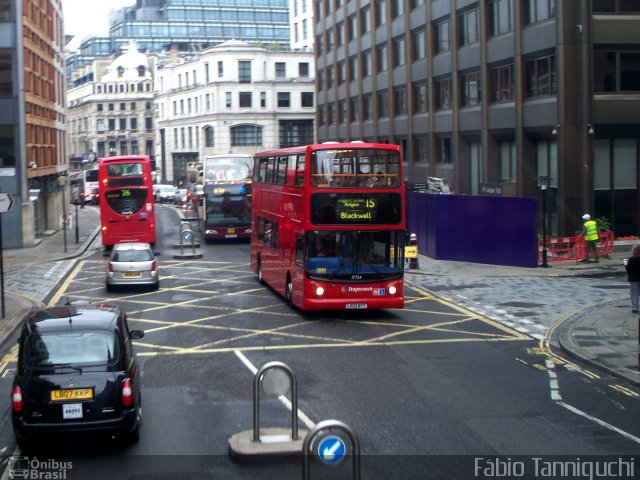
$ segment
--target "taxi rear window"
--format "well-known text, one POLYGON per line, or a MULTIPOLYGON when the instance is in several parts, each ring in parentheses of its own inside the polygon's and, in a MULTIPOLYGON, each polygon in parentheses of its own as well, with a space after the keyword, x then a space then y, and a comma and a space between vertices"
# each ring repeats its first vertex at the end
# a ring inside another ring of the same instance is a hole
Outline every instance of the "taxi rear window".
POLYGON ((25 340, 24 358, 27 366, 34 368, 43 368, 61 366, 109 366, 117 363, 120 354, 115 334, 108 331, 80 331, 76 332, 64 332, 32 333, 25 340))

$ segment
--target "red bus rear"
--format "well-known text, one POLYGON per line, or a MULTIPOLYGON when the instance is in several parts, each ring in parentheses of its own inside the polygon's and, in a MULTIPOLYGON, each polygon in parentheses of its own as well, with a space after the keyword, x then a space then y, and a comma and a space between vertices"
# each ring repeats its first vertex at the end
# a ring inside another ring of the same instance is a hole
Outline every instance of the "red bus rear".
POLYGON ((153 244, 156 242, 156 231, 150 156, 127 156, 106 157, 99 160, 99 189, 101 220, 102 242, 104 246, 109 247, 121 242, 141 242, 153 244))
POLYGON ((290 305, 307 310, 403 308, 404 243, 405 235, 405 195, 400 148, 395 145, 354 142, 313 145, 258 153, 255 157, 252 205, 251 264, 259 279, 267 283, 287 300, 290 305))

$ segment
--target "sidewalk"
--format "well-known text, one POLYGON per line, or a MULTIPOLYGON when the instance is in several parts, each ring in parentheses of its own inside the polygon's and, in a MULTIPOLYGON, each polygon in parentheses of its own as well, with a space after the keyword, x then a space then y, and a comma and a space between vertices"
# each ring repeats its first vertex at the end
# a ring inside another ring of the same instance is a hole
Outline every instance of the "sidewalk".
MULTIPOLYGON (((631 314, 628 285, 622 259, 630 255, 631 245, 625 251, 612 254, 610 258, 601 258, 599 263, 552 262, 548 268, 522 268, 437 260, 420 255, 418 269, 406 270, 406 281, 443 298, 450 296, 451 300, 468 308, 465 300, 473 301, 476 313, 495 319, 535 338, 542 338, 550 334, 550 341, 571 355, 603 369, 613 375, 640 386, 638 333, 640 326, 638 315, 631 314)), ((94 206, 88 206, 78 212, 79 242, 75 244, 75 225, 67 233, 67 252, 64 251, 64 235, 60 230, 43 237, 36 247, 21 249, 8 249, 3 252, 5 284, 5 318, 0 319, 0 345, 4 342, 20 324, 27 311, 34 305, 41 305, 60 279, 70 271, 78 257, 85 253, 99 232, 99 208, 94 206), (46 269, 46 274, 41 274, 40 269, 46 269)), ((75 219, 75 212, 72 206, 71 212, 75 219)))
POLYGON ((74 205, 69 205, 69 211, 74 219, 70 229, 65 232, 61 230, 47 232, 37 239, 34 247, 18 249, 4 249, 2 253, 3 261, 5 313, 4 318, 0 318, 0 344, 4 343, 20 325, 27 312, 34 306, 42 306, 44 301, 58 281, 65 276, 75 263, 75 259, 87 250, 99 232, 99 207, 89 206, 78 208, 77 216, 78 224, 78 243, 76 243, 76 213, 74 205))

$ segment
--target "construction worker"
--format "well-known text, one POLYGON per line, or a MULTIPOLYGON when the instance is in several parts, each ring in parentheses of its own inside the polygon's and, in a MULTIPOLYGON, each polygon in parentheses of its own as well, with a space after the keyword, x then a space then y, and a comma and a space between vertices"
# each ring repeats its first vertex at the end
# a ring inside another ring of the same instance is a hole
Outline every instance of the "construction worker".
POLYGON ((589 261, 590 251, 593 251, 594 258, 594 262, 597 263, 599 262, 598 251, 598 247, 599 237, 597 225, 596 221, 592 220, 589 214, 585 214, 581 217, 584 221, 582 233, 585 239, 586 247, 585 257, 585 261, 589 261))

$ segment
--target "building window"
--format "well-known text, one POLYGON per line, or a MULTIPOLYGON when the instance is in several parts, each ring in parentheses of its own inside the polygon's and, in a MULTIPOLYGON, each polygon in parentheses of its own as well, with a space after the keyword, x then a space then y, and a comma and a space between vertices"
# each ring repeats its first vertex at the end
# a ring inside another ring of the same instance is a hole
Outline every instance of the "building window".
POLYGON ((301 62, 298 64, 298 68, 299 72, 298 73, 299 77, 304 78, 308 78, 309 76, 309 63, 307 62, 301 62))
POLYGON ((487 15, 488 35, 492 37, 513 31, 514 27, 513 16, 513 0, 489 0, 487 4, 487 15))
POLYGON ((428 160, 428 137, 415 137, 414 144, 414 163, 426 163, 428 160))
POLYGON ((346 107, 346 101, 341 99, 338 103, 338 123, 343 125, 346 121, 347 112, 346 107))
POLYGON ((144 77, 146 68, 142 65, 141 65, 137 67, 138 76, 140 77, 144 77))
POLYGON ((327 125, 331 126, 331 125, 335 124, 335 108, 333 103, 329 103, 327 106, 327 125))
POLYGON ((479 38, 479 22, 478 13, 479 15, 478 7, 470 10, 466 11, 459 15, 459 22, 458 29, 459 35, 458 37, 460 46, 472 44, 478 42, 479 38))
POLYGON ((394 112, 395 116, 407 115, 407 93, 406 88, 402 87, 396 87, 394 90, 394 112))
POLYGON ((359 57, 355 56, 349 59, 349 79, 350 81, 354 81, 358 79, 358 58, 359 57))
POLYGON ((366 94, 368 95, 363 95, 362 100, 362 120, 370 120, 372 117, 372 95, 370 94, 366 94))
POLYGON ((97 119, 96 124, 96 130, 99 132, 104 132, 105 128, 105 126, 104 119, 97 119))
POLYGON ((401 17, 404 13, 404 0, 391 0, 391 5, 392 11, 391 13, 393 18, 401 17))
POLYGON ((220 78, 223 77, 224 74, 223 61, 218 61, 217 64, 218 77, 220 78))
POLYGON ((266 92, 260 92, 260 107, 262 108, 266 108, 267 99, 266 92))
POLYGON ((120 144, 120 155, 122 155, 123 156, 128 154, 127 146, 127 142, 125 141, 121 141, 120 144))
POLYGON ((114 131, 115 129, 115 119, 109 119, 108 122, 108 127, 109 131, 114 131))
POLYGON ((386 71, 388 68, 388 63, 387 58, 388 56, 386 43, 381 45, 377 46, 376 50, 377 60, 377 71, 380 72, 386 71))
POLYGON ((213 147, 215 144, 214 129, 212 126, 208 125, 204 127, 204 135, 205 147, 213 147))
POLYGON ((238 125, 230 128, 231 136, 231 146, 262 146, 262 127, 257 125, 238 125))
POLYGON ((357 16, 353 15, 347 18, 347 30, 348 40, 350 41, 355 39, 358 37, 357 26, 357 16))
POLYGON ((392 46, 393 48, 392 55, 393 53, 393 66, 397 67, 405 65, 406 61, 406 57, 405 38, 394 39, 392 46))
POLYGON ((465 73, 460 75, 460 91, 461 97, 460 99, 462 107, 466 107, 475 106, 480 104, 480 75, 477 71, 475 72, 465 73))
POLYGON ((640 51, 594 51, 593 57, 594 59, 594 91, 601 93, 630 92, 635 92, 640 91, 640 51))
POLYGON ((426 113, 428 108, 427 99, 427 83, 421 83, 413 85, 413 93, 414 109, 413 113, 426 113))
POLYGON ((434 50, 436 54, 439 53, 449 51, 450 47, 449 45, 450 41, 449 32, 449 20, 447 20, 434 24, 433 30, 434 34, 434 50))
POLYGON ((353 122, 358 122, 359 120, 359 104, 358 97, 352 97, 349 101, 349 114, 350 120, 353 124, 353 122))
POLYGON ((251 83, 252 80, 251 61, 238 61, 239 75, 239 83, 251 83))
POLYGON ((138 141, 136 140, 132 140, 131 143, 131 154, 134 155, 138 155, 139 153, 138 145, 138 141))
POLYGON ((362 77, 365 78, 372 74, 372 68, 371 51, 366 51, 361 54, 361 69, 362 77))
POLYGON ((109 103, 108 106, 108 111, 114 111, 114 107, 115 108, 113 103, 109 103))
POLYGON ((550 55, 529 60, 525 62, 526 88, 526 94, 527 98, 531 98, 545 96, 551 96, 556 94, 556 59, 555 55, 550 55))
POLYGON ((425 3, 425 0, 411 0, 410 2, 411 8, 412 10, 417 8, 425 3))
POLYGON ((512 64, 495 67, 489 70, 490 92, 490 103, 506 102, 510 102, 514 100, 514 65, 512 64))
POLYGON ((377 92, 377 110, 378 118, 383 118, 388 117, 389 113, 389 104, 388 92, 386 90, 377 92))
POLYGON ((119 121, 119 130, 124 131, 122 130, 126 130, 126 118, 120 118, 119 121))
POLYGON ((416 32, 413 32, 411 37, 413 50, 413 60, 416 61, 421 60, 426 58, 426 30, 422 29, 416 32))
POLYGON ((361 35, 363 35, 371 30, 371 12, 369 7, 365 7, 360 10, 360 31, 361 35))
POLYGON ((593 0, 593 13, 627 13, 640 12, 640 3, 636 0, 593 0))
POLYGON ((387 23, 386 4, 386 0, 381 0, 375 3, 375 24, 377 28, 387 23))
POLYGON ((437 154, 436 162, 439 164, 448 164, 452 163, 451 150, 451 137, 438 137, 436 140, 436 156, 437 154))
POLYGON ((516 179, 516 141, 509 141, 499 143, 500 160, 500 182, 507 183, 515 183, 516 179))
POLYGON ((314 105, 314 92, 301 92, 301 106, 304 107, 313 107, 314 105))
POLYGON ((153 145, 153 140, 146 140, 145 147, 145 154, 148 155, 152 156, 154 154, 153 145))
POLYGON ((525 20, 525 24, 531 24, 542 21, 555 16, 556 0, 525 0, 524 10, 525 20))
POLYGON ((286 74, 286 66, 285 62, 276 62, 275 65, 275 77, 278 78, 285 78, 286 74))
POLYGON ((225 102, 226 108, 232 108, 232 92, 225 92, 225 102))
POLYGON ((435 81, 435 106, 436 110, 447 110, 452 108, 451 78, 443 78, 435 81))
POLYGON ((145 117, 145 130, 147 131, 151 131, 153 128, 153 121, 152 117, 145 117))
POLYGON ((291 106, 290 97, 290 92, 278 92, 277 95, 277 106, 281 108, 287 108, 291 106))
POLYGON ((317 116, 319 125, 322 126, 325 124, 325 113, 324 109, 322 105, 319 105, 317 109, 317 116))
POLYGON ((242 107, 247 108, 252 106, 252 92, 239 92, 239 107, 242 107))
POLYGON ((102 103, 98 103, 97 106, 97 111, 102 112, 103 110, 103 105, 102 103))
POLYGON ((130 127, 132 131, 137 131, 138 128, 137 123, 137 119, 136 117, 132 117, 131 119, 130 117, 130 127))
POLYGON ((340 22, 336 24, 335 47, 343 45, 345 36, 344 33, 344 22, 340 22))
POLYGON ((469 182, 470 188, 469 193, 473 195, 479 195, 479 186, 482 181, 482 150, 480 142, 473 142, 468 144, 469 159, 468 157, 469 165, 469 182))
POLYGON ((345 67, 345 61, 344 63, 343 61, 338 63, 336 67, 337 73, 337 81, 338 85, 340 85, 344 83, 346 78, 345 67))

